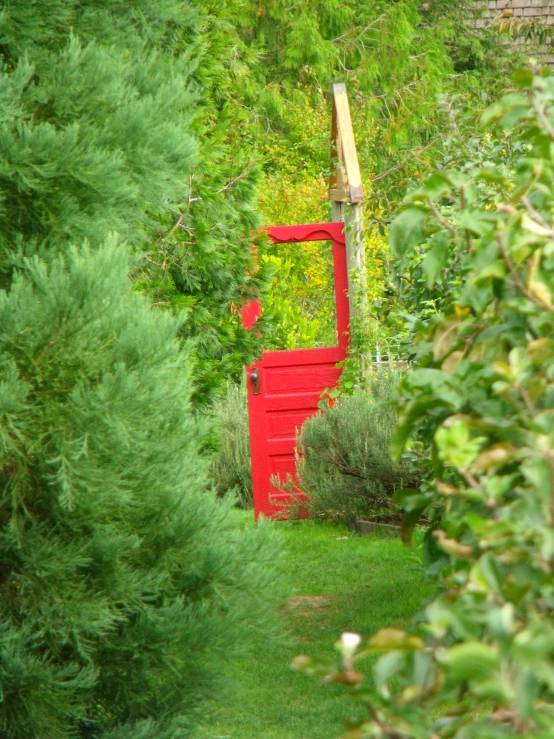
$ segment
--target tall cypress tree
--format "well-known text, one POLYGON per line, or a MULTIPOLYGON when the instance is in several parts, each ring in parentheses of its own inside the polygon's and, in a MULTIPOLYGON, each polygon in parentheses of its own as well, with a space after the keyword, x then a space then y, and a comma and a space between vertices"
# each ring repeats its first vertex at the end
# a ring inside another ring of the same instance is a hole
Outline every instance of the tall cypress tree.
POLYGON ((206 431, 190 412, 191 371, 188 346, 177 343, 180 321, 153 309, 129 279, 129 244, 141 245, 185 194, 197 147, 189 125, 196 112, 188 83, 189 59, 182 49, 183 34, 193 34, 195 18, 178 2, 51 0, 47 3, 12 2, 0 16, 2 69, 0 79, 0 264, 4 289, 0 298, 0 735, 9 739, 175 739, 189 735, 202 700, 212 695, 219 657, 232 652, 245 630, 267 619, 270 550, 263 530, 258 537, 235 531, 207 489, 206 462, 200 453, 206 431))

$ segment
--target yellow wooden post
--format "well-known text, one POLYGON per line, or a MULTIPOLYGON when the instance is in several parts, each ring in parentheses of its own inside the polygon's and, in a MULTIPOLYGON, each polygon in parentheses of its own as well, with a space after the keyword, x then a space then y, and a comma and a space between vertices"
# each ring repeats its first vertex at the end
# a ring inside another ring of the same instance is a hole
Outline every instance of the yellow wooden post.
POLYGON ((367 289, 362 204, 364 195, 345 83, 332 85, 333 101, 331 138, 331 173, 329 181, 329 198, 331 202, 331 217, 333 221, 344 221, 345 225, 349 280, 349 296, 352 319, 359 317, 364 318, 367 313, 367 289))

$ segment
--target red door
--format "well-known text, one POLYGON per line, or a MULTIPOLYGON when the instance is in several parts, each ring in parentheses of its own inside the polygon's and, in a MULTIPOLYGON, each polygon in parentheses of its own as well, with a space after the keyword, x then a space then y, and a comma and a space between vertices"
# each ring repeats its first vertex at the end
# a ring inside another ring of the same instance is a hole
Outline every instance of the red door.
MULTIPOLYGON (((332 242, 338 342, 338 346, 264 352, 260 361, 247 368, 248 398, 255 517, 264 516, 273 518, 286 517, 286 503, 291 500, 291 494, 281 491, 272 484, 272 476, 285 482, 289 474, 295 476, 295 455, 296 435, 305 420, 317 412, 322 392, 336 385, 342 371, 335 366, 346 358, 348 347, 349 309, 347 293, 347 265, 343 222, 273 227, 266 230, 274 243, 303 242, 328 240, 332 242)), ((245 307, 242 318, 245 327, 253 327, 261 311, 260 304, 256 301, 245 307)))

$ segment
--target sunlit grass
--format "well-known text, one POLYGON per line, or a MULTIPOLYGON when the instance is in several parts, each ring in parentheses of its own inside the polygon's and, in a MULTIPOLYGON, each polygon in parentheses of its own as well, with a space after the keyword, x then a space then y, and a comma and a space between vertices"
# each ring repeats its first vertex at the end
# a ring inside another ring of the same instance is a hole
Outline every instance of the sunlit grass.
MULTIPOLYGON (((360 709, 343 690, 335 686, 322 685, 316 680, 290 670, 289 665, 295 654, 306 654, 328 661, 337 659, 333 644, 343 631, 355 631, 366 637, 383 626, 406 626, 419 608, 423 600, 432 594, 432 587, 424 582, 415 557, 398 540, 387 538, 364 538, 352 535, 348 529, 324 523, 299 521, 276 523, 286 553, 282 564, 289 593, 283 597, 280 613, 289 634, 285 644, 262 645, 252 654, 237 661, 228 667, 231 689, 216 710, 212 723, 197 734, 204 739, 248 739, 256 737, 271 739, 334 739, 342 734, 345 719, 359 713, 360 709)), ((237 525, 244 525, 252 517, 250 512, 236 512, 237 525)))

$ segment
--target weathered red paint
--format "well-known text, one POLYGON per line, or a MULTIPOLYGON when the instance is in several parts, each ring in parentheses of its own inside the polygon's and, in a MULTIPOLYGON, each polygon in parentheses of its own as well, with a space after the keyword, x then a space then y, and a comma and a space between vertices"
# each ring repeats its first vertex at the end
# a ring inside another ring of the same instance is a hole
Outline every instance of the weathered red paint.
MULTIPOLYGON (((260 361, 247 368, 248 399, 255 517, 262 515, 272 518, 286 517, 286 505, 292 494, 278 490, 271 482, 273 475, 284 482, 289 474, 295 477, 296 467, 295 453, 296 435, 305 420, 317 412, 321 395, 324 390, 336 386, 342 371, 336 366, 346 358, 348 349, 349 307, 347 292, 347 265, 343 222, 266 228, 267 232, 274 243, 280 243, 328 240, 332 241, 338 342, 338 346, 307 349, 272 351, 264 352, 260 361), (250 376, 255 371, 260 379, 253 383, 250 376), (256 384, 258 395, 254 392, 256 384)), ((243 308, 243 323, 245 327, 253 327, 261 313, 260 301, 254 301, 243 308)))

